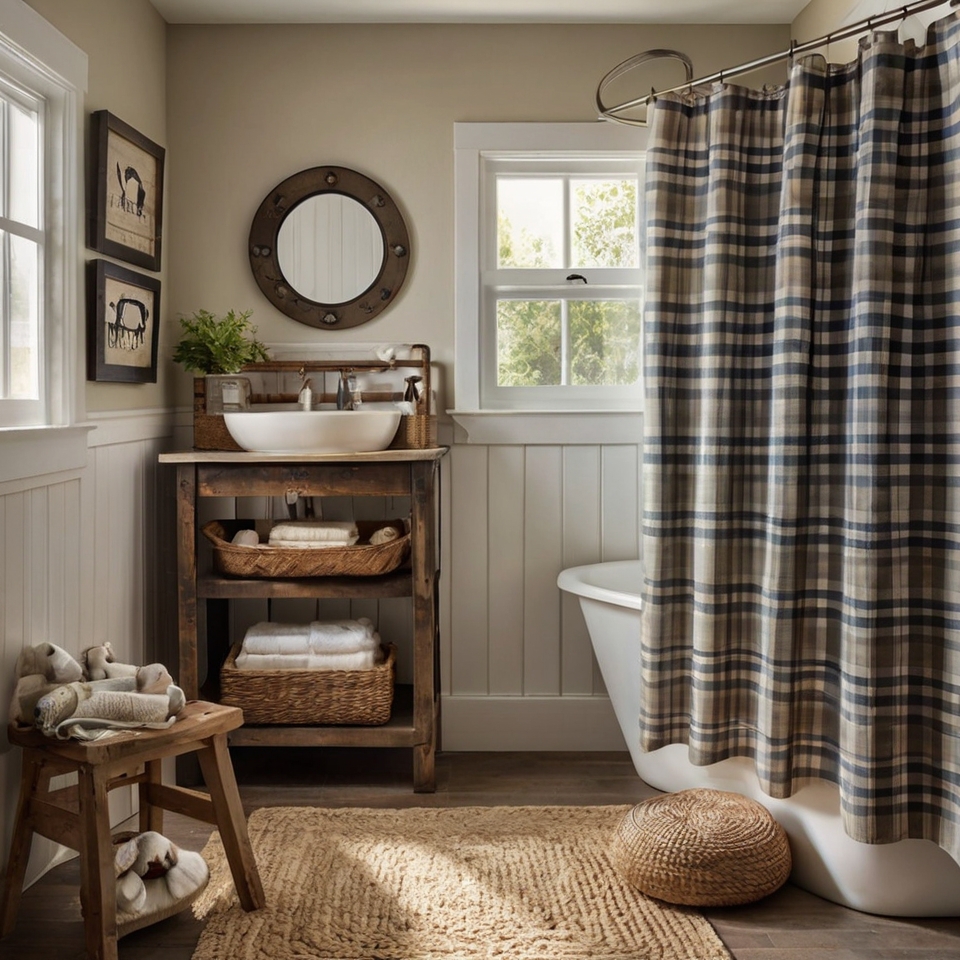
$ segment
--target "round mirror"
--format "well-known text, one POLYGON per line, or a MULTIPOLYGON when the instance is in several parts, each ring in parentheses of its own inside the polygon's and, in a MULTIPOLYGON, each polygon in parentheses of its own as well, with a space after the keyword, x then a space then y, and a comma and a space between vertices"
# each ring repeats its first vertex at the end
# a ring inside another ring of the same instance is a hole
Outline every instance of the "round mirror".
POLYGON ((284 218, 278 232, 277 249, 280 268, 292 287, 305 297, 319 303, 340 304, 354 299, 370 287, 378 275, 383 259, 384 244, 379 225, 369 210, 352 198, 337 194, 323 194, 305 199, 284 218))
POLYGON ((401 213, 385 190, 373 180, 347 168, 327 166, 307 169, 283 181, 263 200, 254 217, 249 238, 249 254, 253 273, 262 292, 279 310, 297 321, 320 328, 341 329, 361 324, 375 317, 393 301, 405 277, 409 261, 409 238, 401 213))

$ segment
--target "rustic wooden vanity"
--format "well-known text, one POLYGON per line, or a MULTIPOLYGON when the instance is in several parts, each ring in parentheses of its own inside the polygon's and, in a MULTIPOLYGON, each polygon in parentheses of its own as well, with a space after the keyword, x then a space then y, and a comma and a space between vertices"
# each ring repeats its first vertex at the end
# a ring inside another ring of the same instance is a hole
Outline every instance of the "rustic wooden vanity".
POLYGON ((413 755, 413 787, 418 793, 435 791, 435 759, 439 714, 437 583, 439 577, 436 492, 439 462, 447 448, 393 449, 368 454, 306 455, 268 455, 239 452, 197 450, 160 454, 160 461, 177 467, 179 647, 179 683, 191 700, 199 697, 198 652, 208 654, 208 684, 203 691, 205 699, 214 699, 219 663, 209 657, 211 649, 199 628, 198 603, 251 598, 351 598, 412 597, 413 641, 413 687, 398 687, 390 720, 382 726, 343 726, 245 725, 230 733, 229 743, 238 746, 330 746, 411 748, 413 755), (396 571, 378 576, 248 579, 224 576, 212 569, 208 551, 198 551, 198 504, 203 497, 283 497, 291 491, 302 497, 410 497, 410 560, 396 571))

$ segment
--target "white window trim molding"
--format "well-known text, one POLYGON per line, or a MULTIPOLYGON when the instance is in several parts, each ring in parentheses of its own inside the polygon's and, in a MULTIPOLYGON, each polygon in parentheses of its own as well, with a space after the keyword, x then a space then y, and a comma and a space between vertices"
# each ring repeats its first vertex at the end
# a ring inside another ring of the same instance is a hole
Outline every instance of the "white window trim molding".
POLYGON ((0 429, 0 483, 4 483, 83 469, 88 465, 88 435, 94 428, 94 424, 77 424, 69 426, 44 426, 0 429))
MULTIPOLYGON (((54 161, 59 168, 57 192, 53 198, 62 208, 61 228, 49 237, 49 244, 59 255, 60 267, 45 284, 45 377, 59 376, 64 384, 60 390, 46 389, 49 425, 0 428, 0 482, 79 469, 87 463, 87 438, 92 425, 81 423, 85 416, 83 359, 79 348, 83 326, 83 296, 80 257, 83 246, 82 204, 84 193, 84 101, 87 88, 88 55, 22 0, 0 0, 0 50, 8 58, 17 60, 54 84, 62 101, 62 127, 57 127, 57 145, 54 161)), ((51 137, 45 136, 45 149, 50 151, 51 137)))
POLYGON ((454 443, 495 445, 499 444, 520 445, 620 444, 641 444, 643 435, 643 413, 635 410, 606 410, 584 411, 477 410, 473 411, 451 410, 449 414, 457 426, 454 432, 454 443))
POLYGON ((646 149, 646 129, 599 122, 541 123, 470 123, 454 123, 455 173, 455 391, 456 409, 446 411, 464 432, 457 431, 458 441, 473 443, 639 443, 642 435, 637 428, 642 422, 640 410, 551 411, 485 410, 481 407, 480 330, 480 255, 481 167, 483 152, 590 151, 630 152, 646 149))

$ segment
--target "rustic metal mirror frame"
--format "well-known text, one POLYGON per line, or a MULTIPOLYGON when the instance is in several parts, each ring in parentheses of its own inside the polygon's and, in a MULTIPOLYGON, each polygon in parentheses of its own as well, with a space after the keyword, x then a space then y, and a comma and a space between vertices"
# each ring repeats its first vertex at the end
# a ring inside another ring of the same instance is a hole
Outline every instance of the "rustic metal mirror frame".
POLYGON ((377 316, 395 299, 405 278, 410 260, 409 236, 403 217, 389 194, 376 182, 354 170, 337 166, 322 166, 304 170, 282 181, 264 198, 253 219, 248 245, 251 267, 258 286, 267 298, 277 309, 296 321, 322 329, 345 329, 365 323, 377 316), (281 270, 277 246, 279 231, 286 217, 304 200, 323 194, 339 194, 357 201, 371 213, 382 234, 384 252, 379 272, 370 285, 355 298, 341 303, 321 303, 308 298, 296 290, 281 270))

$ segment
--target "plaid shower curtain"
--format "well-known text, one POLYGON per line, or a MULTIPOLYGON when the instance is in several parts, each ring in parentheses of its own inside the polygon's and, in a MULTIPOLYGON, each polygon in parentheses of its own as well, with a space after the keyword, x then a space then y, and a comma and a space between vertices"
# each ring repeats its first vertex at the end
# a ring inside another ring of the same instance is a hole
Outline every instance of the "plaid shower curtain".
POLYGON ((648 151, 646 332, 641 745, 646 750, 686 741, 692 762, 705 765, 732 756, 753 757, 764 791, 781 798, 815 778, 838 782, 845 829, 856 841, 888 842, 910 837, 932 839, 960 859, 960 150, 960 19, 954 15, 931 26, 926 47, 902 46, 893 33, 876 33, 862 43, 859 62, 838 67, 812 56, 794 65, 786 87, 761 92, 727 85, 691 96, 663 96, 653 110, 648 151))

